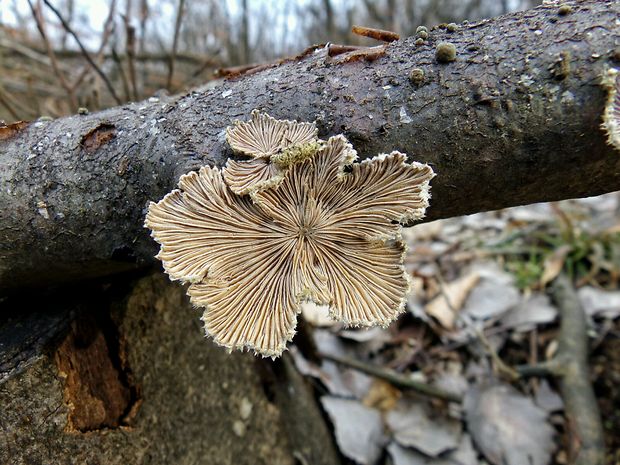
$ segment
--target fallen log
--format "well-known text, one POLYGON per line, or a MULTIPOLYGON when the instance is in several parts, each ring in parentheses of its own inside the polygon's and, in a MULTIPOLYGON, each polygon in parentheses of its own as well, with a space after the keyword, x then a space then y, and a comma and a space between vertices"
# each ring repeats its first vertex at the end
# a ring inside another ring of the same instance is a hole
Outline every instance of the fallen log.
POLYGON ((344 55, 330 57, 326 48, 284 63, 166 100, 155 98, 91 114, 35 122, 0 141, 0 291, 105 275, 152 264, 156 246, 142 226, 148 200, 158 200, 176 185, 179 176, 204 164, 221 165, 233 154, 225 147, 224 130, 234 119, 246 119, 255 107, 275 117, 317 122, 322 137, 344 132, 363 158, 398 149, 417 161, 430 163, 438 175, 432 182, 432 197, 428 220, 536 202, 595 195, 620 189, 620 152, 609 144, 601 125, 607 91, 600 83, 601 76, 620 59, 616 43, 620 30, 618 1, 589 1, 566 3, 562 12, 558 4, 546 4, 535 9, 450 28, 433 27, 422 44, 413 37, 389 43, 382 54, 366 61, 358 50, 350 60, 344 55), (443 51, 439 43, 451 43, 457 51, 453 61, 443 51))

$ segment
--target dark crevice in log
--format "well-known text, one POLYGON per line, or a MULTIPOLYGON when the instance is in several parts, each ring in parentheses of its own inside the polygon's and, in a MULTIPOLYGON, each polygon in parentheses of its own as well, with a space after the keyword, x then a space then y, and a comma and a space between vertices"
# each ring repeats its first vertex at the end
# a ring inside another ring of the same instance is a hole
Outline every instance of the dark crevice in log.
POLYGON ((97 311, 83 314, 71 324, 71 328, 64 340, 55 352, 55 359, 59 372, 64 380, 64 391, 65 401, 69 408, 67 429, 73 431, 85 432, 130 425, 140 403, 139 388, 134 384, 131 370, 122 354, 123 341, 120 337, 106 307, 101 307, 97 311))
MULTIPOLYGON (((124 370, 124 347, 122 341, 117 337, 105 303, 122 297, 122 292, 127 292, 128 285, 145 273, 133 271, 109 278, 87 279, 83 280, 77 285, 52 286, 44 290, 23 289, 19 292, 14 292, 0 300, 0 384, 5 380, 20 373, 44 354, 54 355, 58 348, 68 337, 76 320, 92 314, 99 326, 103 325, 103 334, 107 340, 108 350, 115 366, 124 370)), ((126 371, 128 381, 131 381, 130 371, 126 371)))

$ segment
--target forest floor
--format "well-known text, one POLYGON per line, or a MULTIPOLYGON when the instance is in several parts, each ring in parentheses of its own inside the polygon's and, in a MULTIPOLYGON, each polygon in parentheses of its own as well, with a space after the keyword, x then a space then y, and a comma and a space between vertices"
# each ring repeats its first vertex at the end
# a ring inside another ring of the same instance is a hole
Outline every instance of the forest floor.
POLYGON ((558 355, 559 310, 549 287, 561 272, 570 278, 587 319, 587 334, 590 344, 589 371, 602 416, 608 464, 620 463, 620 318, 620 192, 593 198, 533 205, 426 223, 402 231, 409 248, 405 261, 414 289, 407 302, 406 313, 387 329, 346 329, 326 318, 325 309, 308 306, 304 310, 305 321, 291 353, 299 370, 313 379, 323 407, 331 421, 339 450, 351 463, 407 465, 563 464, 570 463, 570 436, 557 380, 552 377, 518 377, 512 367, 539 364, 558 355))

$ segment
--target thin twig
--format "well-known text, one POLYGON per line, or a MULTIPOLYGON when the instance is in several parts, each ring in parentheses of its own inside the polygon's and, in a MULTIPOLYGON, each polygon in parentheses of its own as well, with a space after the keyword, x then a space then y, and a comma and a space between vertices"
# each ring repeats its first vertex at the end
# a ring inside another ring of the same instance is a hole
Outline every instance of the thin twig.
POLYGON ((126 38, 126 54, 128 58, 128 63, 129 79, 131 84, 134 101, 139 99, 138 95, 135 65, 135 28, 131 25, 129 19, 129 10, 128 14, 123 16, 125 26, 126 38))
POLYGON ((220 68, 215 71, 214 75, 219 78, 225 78, 236 77, 241 75, 250 74, 250 71, 254 72, 257 69, 261 70, 276 66, 277 66, 278 62, 269 62, 271 63, 259 64, 254 63, 252 64, 242 65, 231 67, 224 68, 220 68))
POLYGON ((176 17, 174 34, 172 48, 170 55, 169 60, 168 74, 166 82, 166 89, 171 90, 171 88, 174 71, 175 62, 178 43, 179 34, 183 16, 185 0, 179 0, 178 8, 176 17))
POLYGON ((503 361, 486 336, 480 329, 474 326, 474 330, 478 338, 493 361, 493 366, 498 374, 502 375, 511 381, 513 381, 519 378, 519 373, 513 368, 503 361))
POLYGON ((520 377, 525 378, 533 377, 537 376, 541 377, 552 376, 562 376, 562 368, 558 362, 557 364, 557 360, 550 360, 550 361, 529 365, 519 365, 515 367, 515 371, 519 374, 520 377))
POLYGON ((40 6, 40 1, 35 9, 31 0, 27 1, 36 24, 37 28, 42 39, 54 73, 57 78, 60 85, 67 93, 73 110, 76 110, 78 105, 76 96, 74 91, 68 83, 62 71, 61 71, 55 54, 46 32, 43 17, 40 6))
POLYGON ((369 47, 364 47, 360 49, 345 53, 340 54, 333 62, 337 64, 342 64, 355 62, 364 60, 370 62, 375 60, 385 55, 386 51, 386 45, 379 45, 381 46, 369 47))
POLYGON ((353 359, 345 357, 340 357, 324 353, 319 353, 320 357, 354 369, 389 382, 393 385, 400 388, 412 390, 424 395, 437 398, 451 402, 459 403, 462 402, 462 397, 458 394, 446 391, 435 386, 413 380, 392 370, 382 368, 375 365, 369 364, 353 359))
POLYGON ((43 0, 46 6, 54 13, 68 33, 73 37, 84 56, 89 63, 104 82, 108 90, 119 106, 122 102, 116 93, 111 83, 105 74, 96 63, 92 59, 80 40, 77 35, 66 21, 60 12, 47 0, 43 0))
MULTIPOLYGON (((101 40, 99 48, 96 54, 95 60, 100 63, 103 57, 105 58, 104 52, 105 48, 114 28, 114 18, 116 7, 116 0, 112 0, 110 6, 109 12, 105 22, 101 40)), ((88 73, 90 67, 86 66, 82 71, 75 81, 72 86, 73 89, 77 89, 84 79, 88 73)))
POLYGON ((257 72, 275 67, 287 63, 300 61, 309 56, 318 50, 326 48, 326 44, 316 44, 306 48, 300 53, 296 55, 261 64, 250 64, 218 69, 214 72, 215 77, 222 78, 235 78, 252 74, 257 72))
POLYGON ((391 31, 384 30, 366 27, 362 26, 354 25, 351 30, 352 33, 358 35, 375 39, 380 41, 387 42, 391 42, 399 40, 400 38, 399 34, 391 31))
POLYGON ((120 76, 123 87, 125 98, 126 101, 130 101, 131 97, 128 80, 122 65, 121 60, 117 53, 114 44, 112 47, 112 54, 113 60, 117 66, 118 71, 120 76))

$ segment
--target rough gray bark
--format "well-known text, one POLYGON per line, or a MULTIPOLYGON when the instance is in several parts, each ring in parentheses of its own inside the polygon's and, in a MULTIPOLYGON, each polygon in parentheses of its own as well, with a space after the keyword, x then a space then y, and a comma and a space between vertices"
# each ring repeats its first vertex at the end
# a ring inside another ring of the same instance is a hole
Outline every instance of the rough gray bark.
POLYGON ((225 82, 210 89, 196 91, 165 102, 154 99, 85 116, 77 116, 33 124, 0 146, 0 290, 103 275, 152 263, 155 246, 142 226, 147 201, 157 200, 174 187, 180 175, 205 164, 222 165, 231 154, 224 144, 224 128, 235 119, 246 119, 255 107, 277 117, 318 122, 321 137, 344 132, 363 158, 395 149, 408 153, 415 160, 431 163, 439 175, 433 180, 430 219, 452 216, 528 203, 599 194, 620 188, 620 155, 607 144, 600 128, 605 92, 598 84, 601 72, 617 58, 620 4, 614 0, 570 2, 572 13, 559 16, 558 5, 545 5, 533 10, 460 26, 456 32, 433 28, 425 45, 415 46, 413 37, 388 45, 385 55, 373 61, 343 62, 342 56, 330 58, 323 49, 305 58, 225 82), (435 47, 442 40, 456 44, 457 61, 442 65, 435 60, 435 47), (424 81, 416 85, 408 79, 413 68, 424 70, 424 81))
POLYGON ((173 284, 162 274, 142 278, 129 286, 121 280, 105 285, 90 284, 75 296, 65 291, 41 298, 39 313, 15 316, 0 324, 0 463, 17 465, 38 463, 61 464, 267 464, 290 465, 296 463, 329 465, 341 463, 333 441, 309 386, 290 366, 278 367, 246 353, 230 354, 205 340, 196 310, 189 304, 182 288, 173 284))

